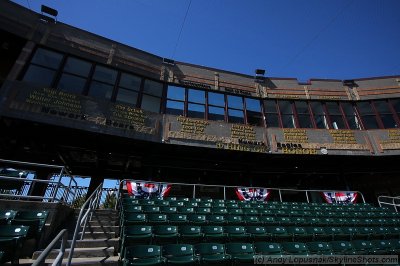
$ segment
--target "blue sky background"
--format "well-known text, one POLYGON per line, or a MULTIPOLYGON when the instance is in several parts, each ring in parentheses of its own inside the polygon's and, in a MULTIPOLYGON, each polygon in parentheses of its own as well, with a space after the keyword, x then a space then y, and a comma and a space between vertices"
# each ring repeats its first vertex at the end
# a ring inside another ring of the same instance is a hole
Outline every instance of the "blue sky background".
POLYGON ((84 0, 15 0, 15 2, 39 12, 41 3, 59 10, 58 20, 63 22, 160 56, 191 63, 252 75, 256 68, 266 69, 266 76, 275 77, 293 77, 303 81, 313 78, 325 78, 346 79, 400 74, 400 0, 259 0, 192 0, 179 42, 177 40, 190 0, 84 0))

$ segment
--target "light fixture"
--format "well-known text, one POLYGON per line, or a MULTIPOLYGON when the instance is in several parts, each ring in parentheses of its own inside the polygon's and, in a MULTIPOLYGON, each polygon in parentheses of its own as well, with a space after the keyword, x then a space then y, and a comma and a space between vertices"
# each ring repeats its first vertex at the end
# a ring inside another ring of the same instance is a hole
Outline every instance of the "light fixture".
POLYGON ((265 72, 265 70, 261 69, 256 69, 255 71, 256 75, 259 75, 264 76, 265 72))
POLYGON ((255 72, 255 82, 262 83, 263 83, 265 79, 264 74, 265 76, 265 70, 263 69, 256 69, 255 72))
POLYGON ((58 11, 57 10, 44 5, 41 5, 41 11, 42 13, 40 18, 44 21, 49 22, 55 23, 57 20, 58 11), (51 15, 53 17, 50 17, 51 15), (50 16, 48 16, 49 14, 50 16), (48 15, 45 15, 46 14, 48 15))
POLYGON ((166 64, 171 65, 175 65, 175 64, 174 60, 166 58, 163 58, 163 63, 166 64))
POLYGON ((356 86, 356 84, 354 80, 343 80, 343 85, 345 86, 352 87, 356 86))

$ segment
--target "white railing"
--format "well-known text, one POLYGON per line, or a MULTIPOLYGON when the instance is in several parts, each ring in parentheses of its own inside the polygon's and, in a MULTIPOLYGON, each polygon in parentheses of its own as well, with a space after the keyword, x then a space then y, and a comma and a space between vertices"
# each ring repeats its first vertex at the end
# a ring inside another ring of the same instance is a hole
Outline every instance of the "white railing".
POLYGON ((40 255, 33 263, 32 266, 39 266, 44 265, 45 261, 45 260, 49 254, 60 240, 61 240, 61 244, 58 255, 57 256, 52 264, 52 266, 60 266, 62 265, 62 261, 64 256, 67 242, 68 232, 66 229, 64 229, 60 231, 60 232, 45 249, 40 255))
POLYGON ((378 196, 378 203, 380 207, 387 206, 385 205, 392 206, 395 211, 398 212, 398 207, 400 207, 400 196, 393 197, 389 196, 378 196))
POLYGON ((103 184, 101 183, 85 202, 81 208, 76 224, 72 242, 71 241, 70 253, 69 253, 67 265, 70 265, 73 257, 74 250, 79 233, 81 233, 81 235, 80 239, 81 241, 84 237, 85 232, 88 221, 90 221, 92 217, 93 213, 94 210, 98 208, 101 198, 102 192, 102 188, 103 184))
POLYGON ((67 171, 64 166, 24 162, 0 159, 1 164, 8 167, 18 165, 18 168, 24 168, 23 172, 25 177, 12 177, 5 174, 0 174, 0 198, 6 199, 23 200, 41 200, 45 202, 62 202, 69 205, 73 203, 77 195, 76 192, 77 183, 73 176, 67 171), (51 179, 45 180, 44 179, 28 178, 29 175, 34 176, 34 171, 26 169, 30 167, 54 169, 60 172, 53 173, 51 179), (40 185, 45 186, 45 190, 42 196, 32 195, 35 188, 40 185), (69 184, 64 184, 62 179, 68 176, 69 184))
POLYGON ((148 182, 156 184, 163 184, 167 183, 173 187, 173 185, 186 186, 191 187, 191 192, 192 190, 191 197, 195 199, 197 195, 196 191, 201 187, 206 187, 223 188, 223 199, 225 200, 227 197, 227 189, 229 188, 234 189, 240 187, 244 187, 252 189, 266 189, 272 192, 274 191, 278 193, 280 202, 284 202, 283 196, 284 192, 289 192, 304 193, 305 198, 307 203, 311 203, 310 197, 310 193, 315 192, 319 193, 324 192, 331 191, 347 193, 350 192, 354 192, 358 193, 361 197, 363 203, 365 203, 365 199, 363 194, 359 191, 344 191, 339 189, 337 190, 333 189, 319 190, 306 190, 298 189, 276 188, 260 187, 239 185, 237 186, 217 185, 201 184, 179 183, 172 183, 167 181, 159 182, 155 181, 130 179, 127 179, 120 182, 119 190, 122 191, 124 185, 127 181, 148 182))

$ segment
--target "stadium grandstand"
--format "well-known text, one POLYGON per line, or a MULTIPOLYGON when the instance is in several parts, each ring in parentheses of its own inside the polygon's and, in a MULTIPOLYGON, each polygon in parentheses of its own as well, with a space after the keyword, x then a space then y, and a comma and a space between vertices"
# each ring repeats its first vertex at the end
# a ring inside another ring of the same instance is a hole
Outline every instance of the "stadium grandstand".
POLYGON ((346 80, 313 79, 305 83, 289 78, 267 77, 263 69, 257 69, 253 76, 163 58, 65 24, 57 20, 57 10, 44 6, 41 15, 10 1, 2 0, 0 7, 0 264, 17 265, 159 265, 198 264, 253 265, 258 255, 272 255, 283 258, 292 255, 400 255, 400 216, 398 212, 400 187, 400 76, 368 77, 346 80), (103 188, 106 179, 118 182, 117 188, 103 188), (90 180, 87 186, 81 186, 78 179, 90 180))

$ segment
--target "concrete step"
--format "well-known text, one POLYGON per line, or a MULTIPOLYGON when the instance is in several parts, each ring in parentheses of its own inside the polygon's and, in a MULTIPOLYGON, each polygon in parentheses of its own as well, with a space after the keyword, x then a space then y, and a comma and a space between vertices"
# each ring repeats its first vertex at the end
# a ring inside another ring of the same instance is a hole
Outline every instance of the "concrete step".
MULTIPOLYGON (((106 239, 108 238, 103 238, 101 239, 90 239, 78 240, 76 243, 75 247, 78 248, 88 248, 93 247, 91 248, 98 247, 111 247, 118 248, 119 244, 119 238, 114 238, 106 239)), ((68 246, 70 246, 72 242, 72 240, 68 240, 68 246)))
POLYGON ((101 220, 99 219, 97 220, 98 219, 90 221, 88 223, 89 225, 98 226, 113 226, 118 225, 119 221, 119 219, 111 219, 101 220))
MULTIPOLYGON (((102 265, 113 266, 117 266, 119 257, 117 256, 109 256, 111 257, 106 257, 86 258, 73 258, 71 264, 72 265, 78 265, 93 266, 102 265)), ((27 259, 20 259, 19 264, 21 266, 31 266, 34 261, 35 260, 27 259)), ((47 266, 53 265, 52 264, 54 260, 50 259, 46 259, 44 265, 47 266)), ((67 261, 67 259, 63 259, 62 265, 66 265, 67 261)))
POLYGON ((108 232, 108 233, 112 232, 114 233, 119 231, 119 226, 106 226, 92 225, 90 224, 86 229, 86 231, 95 232, 108 232))
MULTIPOLYGON (((109 239, 111 238, 115 238, 116 235, 115 232, 91 232, 88 230, 86 231, 85 231, 83 239, 101 239, 105 238, 109 239)), ((79 239, 82 234, 82 232, 79 232, 80 233, 78 235, 79 239)))
MULTIPOLYGON (((74 250, 73 257, 76 258, 80 258, 105 257, 109 257, 117 255, 114 251, 114 247, 92 247, 90 248, 75 248, 74 250)), ((55 259, 57 256, 59 252, 58 250, 52 250, 48 255, 47 259, 55 259)), ((33 253, 32 259, 37 259, 40 255, 42 251, 37 251, 33 253)), ((70 250, 69 248, 65 250, 64 258, 68 258, 70 250)))

